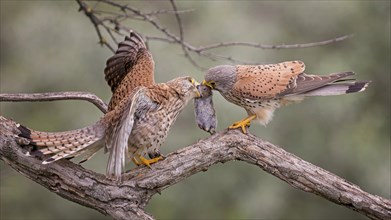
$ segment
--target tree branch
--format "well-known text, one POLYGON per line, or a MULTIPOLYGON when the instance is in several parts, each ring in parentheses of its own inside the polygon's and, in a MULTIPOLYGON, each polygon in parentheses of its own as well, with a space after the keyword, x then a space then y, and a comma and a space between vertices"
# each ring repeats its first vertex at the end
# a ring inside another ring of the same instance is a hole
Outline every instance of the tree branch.
POLYGON ((115 51, 113 47, 108 43, 101 33, 100 28, 99 30, 99 25, 102 25, 102 22, 96 17, 92 11, 92 8, 89 7, 80 0, 76 0, 80 6, 79 11, 84 11, 85 14, 90 20, 93 24, 97 34, 99 38, 99 42, 101 45, 105 45, 108 48, 114 53, 115 53, 115 51))
POLYGON ((0 102, 8 101, 9 102, 14 102, 31 101, 36 102, 45 101, 68 100, 84 100, 93 103, 97 107, 104 113, 108 112, 107 111, 107 105, 98 97, 94 94, 87 92, 53 92, 49 93, 0 93, 0 102))
POLYGON ((94 0, 93 2, 100 3, 105 10, 101 10, 90 7, 84 0, 76 0, 80 7, 80 10, 83 11, 92 23, 100 40, 101 45, 107 46, 110 50, 114 52, 113 48, 102 36, 102 32, 100 28, 103 28, 111 37, 115 45, 117 45, 116 40, 112 31, 116 29, 115 33, 119 35, 127 35, 132 28, 122 24, 126 21, 133 20, 142 21, 153 26, 159 32, 164 36, 151 36, 147 34, 143 36, 147 41, 154 40, 180 45, 186 58, 196 67, 203 70, 205 69, 191 56, 195 54, 211 60, 224 60, 232 63, 251 64, 255 63, 244 62, 234 57, 211 52, 216 49, 238 46, 259 49, 287 49, 306 48, 327 45, 346 40, 354 36, 351 34, 345 35, 322 41, 298 44, 288 44, 274 45, 251 42, 219 42, 204 46, 196 46, 185 40, 184 35, 184 29, 179 15, 192 10, 179 10, 174 0, 170 0, 170 4, 173 10, 161 10, 153 12, 146 12, 138 9, 128 4, 109 0, 94 0), (168 29, 154 19, 154 16, 163 15, 166 14, 173 14, 177 22, 179 35, 174 34, 168 29))
POLYGON ((351 34, 349 35, 345 35, 331 39, 326 40, 317 42, 298 44, 293 44, 271 45, 263 44, 248 42, 230 42, 218 43, 205 46, 199 47, 194 51, 196 52, 200 52, 218 48, 220 47, 237 46, 251 47, 255 48, 266 49, 290 49, 305 48, 309 47, 320 46, 338 42, 345 40, 354 36, 355 35, 351 34))
POLYGON ((207 171, 209 167, 215 164, 238 160, 252 164, 277 177, 298 189, 312 193, 360 213, 372 219, 391 219, 391 200, 367 193, 355 185, 286 151, 279 147, 251 135, 244 135, 238 130, 223 131, 189 146, 167 155, 165 159, 153 165, 151 169, 144 167, 139 167, 131 170, 124 174, 121 183, 117 183, 108 179, 103 175, 85 169, 69 161, 63 160, 47 165, 42 165, 39 159, 25 156, 18 144, 27 140, 14 137, 19 133, 16 124, 12 121, 0 116, 0 158, 17 171, 62 197, 94 209, 105 215, 109 215, 116 219, 152 219, 154 218, 143 210, 153 195, 201 171, 207 171))

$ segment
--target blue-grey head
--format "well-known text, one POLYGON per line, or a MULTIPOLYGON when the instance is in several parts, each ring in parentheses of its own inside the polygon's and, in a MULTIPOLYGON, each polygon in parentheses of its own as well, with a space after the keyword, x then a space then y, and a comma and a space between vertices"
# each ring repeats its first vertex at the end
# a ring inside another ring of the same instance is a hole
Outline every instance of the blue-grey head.
POLYGON ((221 93, 226 93, 226 92, 231 90, 232 87, 235 83, 237 78, 236 67, 231 65, 222 65, 211 68, 207 71, 204 78, 205 78, 202 84, 205 85, 209 86, 209 87, 218 91, 221 93))

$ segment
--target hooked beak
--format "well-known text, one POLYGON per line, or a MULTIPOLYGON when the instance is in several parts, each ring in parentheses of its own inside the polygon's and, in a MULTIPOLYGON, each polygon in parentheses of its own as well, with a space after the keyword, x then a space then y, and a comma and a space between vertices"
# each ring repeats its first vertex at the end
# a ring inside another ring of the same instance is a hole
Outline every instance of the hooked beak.
POLYGON ((203 80, 202 85, 205 85, 211 88, 212 89, 214 89, 212 85, 205 80, 203 80))

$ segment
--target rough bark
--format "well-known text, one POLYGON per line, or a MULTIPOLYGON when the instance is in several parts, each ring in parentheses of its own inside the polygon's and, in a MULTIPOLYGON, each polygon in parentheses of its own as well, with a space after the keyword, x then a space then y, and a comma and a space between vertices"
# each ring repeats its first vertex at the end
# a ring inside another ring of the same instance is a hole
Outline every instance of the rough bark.
POLYGON ((237 160, 243 161, 256 166, 286 182, 293 187, 312 193, 360 213, 372 219, 391 219, 391 200, 367 193, 355 185, 286 151, 279 147, 258 138, 250 134, 244 135, 238 130, 223 131, 177 151, 167 155, 165 159, 153 165, 153 169, 142 167, 131 170, 124 174, 120 183, 107 179, 104 175, 93 172, 71 162, 64 160, 44 166, 37 158, 24 156, 23 149, 17 144, 24 140, 14 136, 18 133, 13 121, 0 117, 0 158, 17 171, 59 195, 67 199, 97 210, 105 215, 109 215, 116 219, 152 219, 154 218, 143 210, 153 195, 201 171, 207 171, 209 167, 216 163, 237 160))

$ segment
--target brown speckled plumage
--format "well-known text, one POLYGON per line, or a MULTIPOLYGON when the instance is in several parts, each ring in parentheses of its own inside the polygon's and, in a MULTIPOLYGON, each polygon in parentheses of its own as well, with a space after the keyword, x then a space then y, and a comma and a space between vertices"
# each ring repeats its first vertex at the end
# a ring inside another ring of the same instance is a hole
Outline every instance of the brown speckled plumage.
POLYGON ((251 66, 247 65, 240 65, 236 66, 237 80, 233 87, 233 93, 242 97, 252 99, 266 99, 274 97, 278 94, 294 86, 295 78, 304 71, 305 67, 301 61, 295 61, 291 62, 287 62, 275 64, 251 66))
POLYGON ((108 127, 106 131, 106 147, 110 152, 110 156, 107 169, 108 175, 119 176, 125 163, 126 154, 131 158, 136 155, 143 156, 157 152, 167 136, 168 132, 178 115, 190 100, 199 95, 195 85, 190 77, 180 77, 166 83, 156 84, 146 87, 137 87, 129 99, 124 99, 117 105, 115 109, 106 115, 108 127))
POLYGON ((352 72, 346 72, 336 73, 324 76, 308 75, 304 73, 305 67, 303 61, 291 61, 282 63, 263 65, 242 65, 232 66, 226 65, 214 67, 208 70, 205 76, 204 84, 208 85, 214 89, 218 90, 225 99, 244 108, 247 112, 249 117, 235 124, 230 128, 236 128, 240 123, 244 133, 245 131, 244 124, 249 125, 251 120, 256 118, 262 124, 266 125, 271 119, 275 109, 290 103, 300 101, 309 96, 339 95, 343 94, 364 91, 369 81, 364 81, 360 82, 353 79, 344 78, 355 74, 352 72))
POLYGON ((109 111, 113 109, 123 98, 132 93, 135 88, 139 86, 149 86, 154 84, 154 62, 152 56, 147 49, 142 39, 138 34, 131 32, 129 38, 127 35, 124 41, 119 43, 118 48, 115 55, 108 59, 106 63, 106 67, 104 71, 106 80, 111 88, 113 95, 110 101, 108 108, 109 111))
POLYGON ((137 34, 131 32, 130 37, 126 37, 124 42, 120 43, 116 54, 108 60, 105 72, 106 79, 114 94, 109 105, 109 111, 95 124, 84 128, 65 132, 38 132, 20 125, 21 137, 28 139, 33 149, 30 153, 34 155, 47 155, 42 163, 50 163, 63 158, 70 158, 83 154, 83 161, 87 160, 103 147, 110 153, 107 169, 107 175, 119 179, 127 158, 132 159, 135 163, 148 165, 159 160, 159 158, 149 160, 145 159, 145 155, 159 156, 159 149, 167 136, 169 130, 180 112, 190 100, 199 95, 195 80, 190 77, 180 77, 165 83, 155 84, 153 77, 153 61, 142 40, 137 34))

